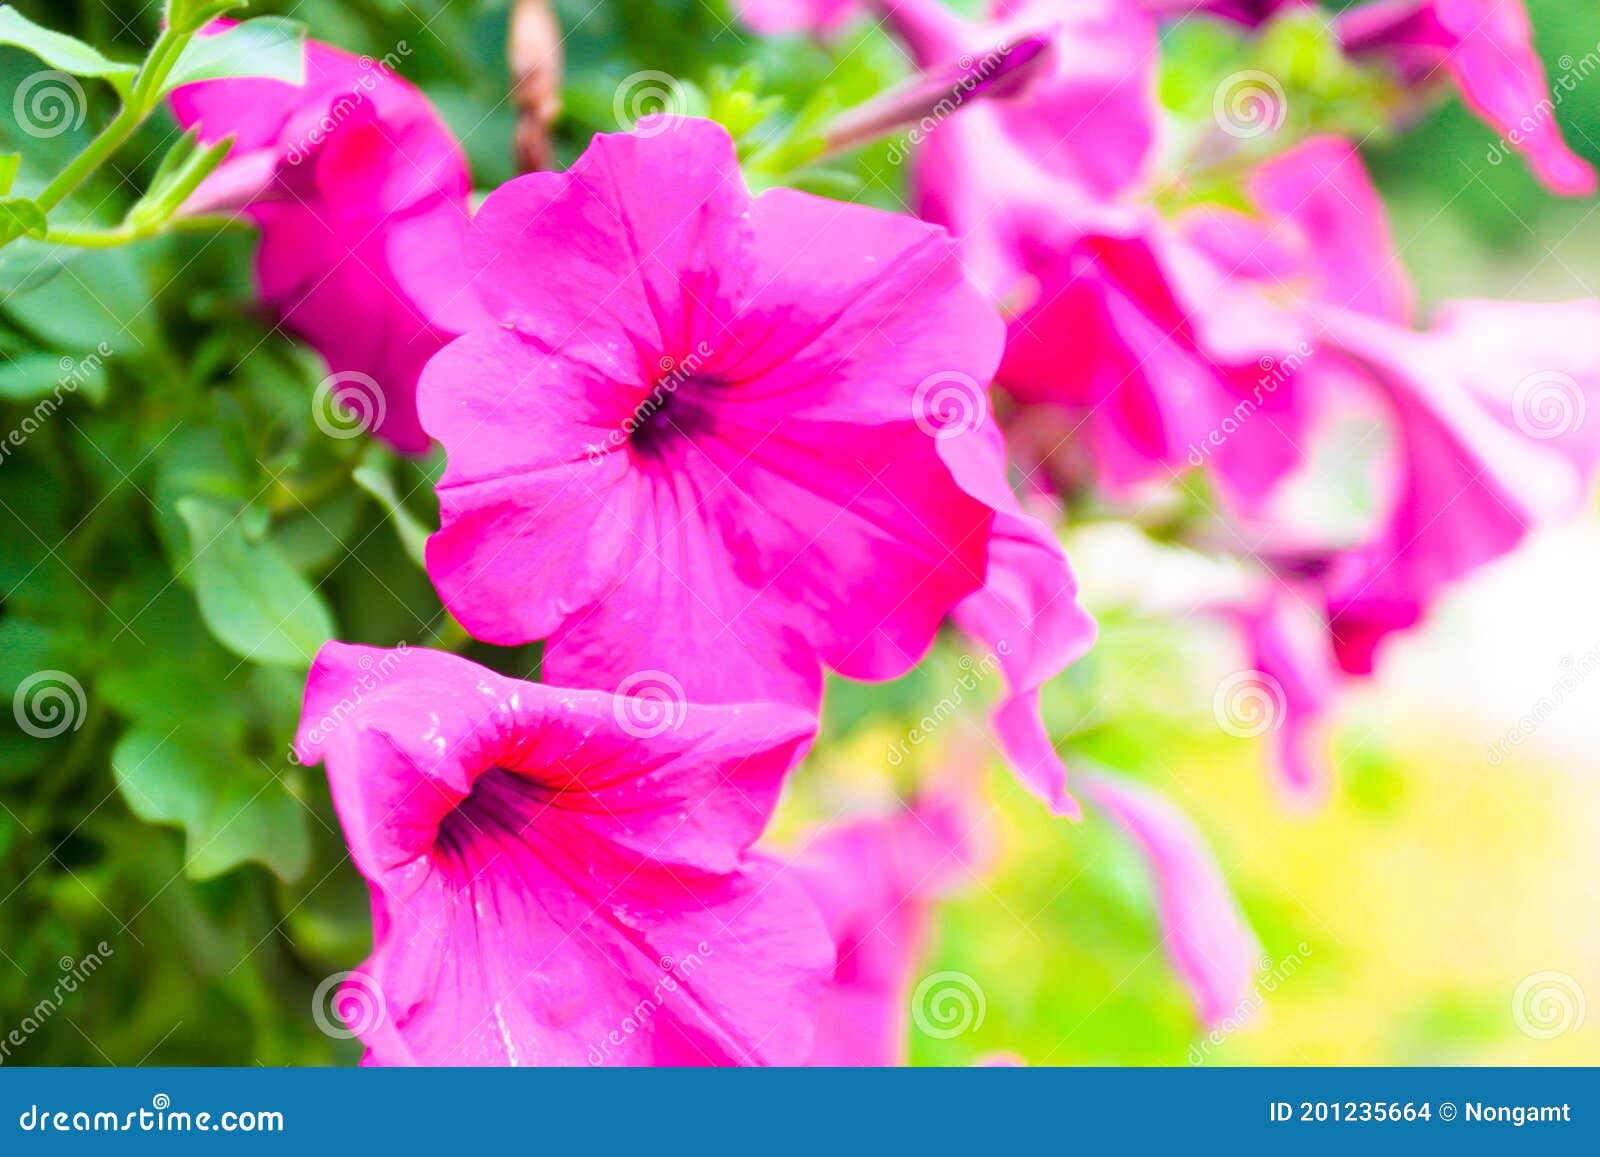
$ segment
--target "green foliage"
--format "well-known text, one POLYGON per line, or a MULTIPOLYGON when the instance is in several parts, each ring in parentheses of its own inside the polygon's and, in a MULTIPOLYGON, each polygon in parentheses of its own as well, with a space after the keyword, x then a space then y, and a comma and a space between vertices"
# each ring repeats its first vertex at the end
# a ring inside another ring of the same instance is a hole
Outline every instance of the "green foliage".
POLYGON ((222 874, 248 861, 258 861, 288 881, 303 875, 309 858, 308 818, 302 805, 270 770, 257 773, 243 751, 212 736, 204 738, 137 728, 124 736, 112 753, 112 764, 118 788, 135 816, 149 823, 181 825, 187 833, 186 873, 198 881, 222 874))
POLYGON ((321 596, 270 541, 251 542, 238 516, 201 499, 185 498, 176 507, 190 534, 192 580, 202 618, 218 641, 246 660, 306 668, 319 647, 334 637, 333 619, 321 596))
POLYGON ((32 22, 10 5, 0 6, 0 44, 13 46, 30 52, 50 68, 76 76, 104 78, 121 92, 126 92, 138 70, 136 66, 110 60, 91 45, 74 37, 32 22))
POLYGON ((305 75, 304 45, 307 29, 300 22, 275 17, 262 17, 243 22, 217 35, 196 37, 186 44, 158 88, 162 96, 185 84, 228 78, 263 78, 297 84, 303 83, 305 75))

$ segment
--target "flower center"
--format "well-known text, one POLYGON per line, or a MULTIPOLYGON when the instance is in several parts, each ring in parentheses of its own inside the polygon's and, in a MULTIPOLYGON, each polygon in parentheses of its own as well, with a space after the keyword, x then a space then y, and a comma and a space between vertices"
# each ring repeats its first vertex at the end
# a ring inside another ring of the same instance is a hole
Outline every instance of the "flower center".
POLYGON ((629 444, 637 457, 654 460, 661 459, 673 445, 693 438, 712 428, 712 412, 705 394, 715 384, 695 377, 680 378, 669 376, 658 381, 650 393, 638 406, 628 424, 629 444))
POLYGON ((435 854, 449 861, 469 867, 494 854, 500 843, 523 840, 525 830, 552 798, 552 792, 523 775, 496 766, 481 774, 466 797, 440 821, 435 840, 435 854))

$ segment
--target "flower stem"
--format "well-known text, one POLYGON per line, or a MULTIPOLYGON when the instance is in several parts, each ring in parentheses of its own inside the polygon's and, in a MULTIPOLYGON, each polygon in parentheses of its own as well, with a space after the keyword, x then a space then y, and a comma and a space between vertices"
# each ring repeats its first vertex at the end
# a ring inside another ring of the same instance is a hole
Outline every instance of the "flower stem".
POLYGON ((207 214, 188 217, 178 217, 156 225, 123 225, 108 229, 87 229, 67 227, 52 227, 43 239, 47 242, 87 249, 111 248, 152 237, 180 232, 197 232, 235 228, 249 228, 249 222, 242 218, 224 214, 207 214))
MULTIPOLYGON (((116 115, 62 171, 46 185, 34 201, 47 214, 56 208, 121 148, 145 121, 158 103, 163 84, 184 49, 193 38, 193 32, 176 32, 169 27, 164 29, 153 46, 116 115)), ((138 238, 136 234, 117 240, 110 240, 111 233, 105 234, 104 244, 118 244, 138 238)))

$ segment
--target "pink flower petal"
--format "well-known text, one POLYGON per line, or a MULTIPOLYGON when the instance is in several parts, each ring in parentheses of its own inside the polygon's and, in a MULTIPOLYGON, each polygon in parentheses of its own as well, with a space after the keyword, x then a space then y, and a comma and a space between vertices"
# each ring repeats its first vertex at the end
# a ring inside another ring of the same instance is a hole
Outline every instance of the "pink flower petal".
POLYGON ((504 678, 454 656, 415 649, 392 652, 330 643, 312 666, 297 749, 304 761, 323 760, 353 858, 372 886, 376 943, 356 982, 377 991, 380 1014, 362 1032, 375 1062, 441 1064, 796 1063, 811 1050, 814 1001, 834 951, 811 902, 774 864, 745 855, 769 816, 784 776, 814 732, 814 718, 790 708, 761 704, 719 707, 564 690, 504 678))
POLYGON ((973 803, 965 794, 941 789, 893 816, 858 818, 831 829, 813 841, 791 866, 817 903, 837 946, 838 961, 822 998, 816 1044, 809 1063, 818 1066, 899 1066, 908 1062, 912 986, 927 949, 934 903, 978 870, 986 860, 986 834, 973 803))
POLYGON ((1377 644, 1390 633, 1415 625, 1441 588, 1515 547, 1533 527, 1571 516, 1590 495, 1600 452, 1600 429, 1590 413, 1600 404, 1600 302, 1584 301, 1550 305, 1466 301, 1444 308, 1434 331, 1419 336, 1345 313, 1326 318, 1330 334, 1365 365, 1389 395, 1399 431, 1402 477, 1383 532, 1365 548, 1341 556, 1326 581, 1340 663, 1351 674, 1371 672, 1377 644))
POLYGON ((1337 29, 1348 51, 1357 54, 1379 54, 1392 60, 1404 78, 1426 82, 1441 68, 1453 78, 1466 104, 1504 139, 1502 143, 1524 155, 1536 176, 1555 192, 1570 196, 1590 196, 1598 188, 1594 168, 1568 148, 1551 106, 1551 91, 1543 65, 1534 47, 1532 27, 1522 0, 1376 0, 1341 14, 1337 29))
POLYGON ((939 451, 944 435, 926 401, 949 382, 962 388, 971 425, 989 421, 984 389, 998 360, 1003 328, 993 310, 964 282, 947 236, 917 220, 781 190, 750 196, 725 131, 707 121, 656 121, 632 136, 600 136, 568 174, 531 174, 491 195, 472 226, 479 295, 502 325, 466 336, 430 363, 421 388, 424 425, 450 452, 439 490, 444 524, 429 546, 430 572, 452 612, 478 636, 504 644, 547 637, 546 669, 553 677, 611 689, 639 671, 670 670, 693 697, 724 702, 759 694, 815 706, 823 664, 852 678, 897 677, 922 657, 950 608, 983 583, 993 508, 959 487, 939 451))
MULTIPOLYGON (((466 269, 457 244, 451 294, 430 288, 443 275, 444 265, 436 262, 420 277, 407 275, 395 255, 419 249, 439 254, 459 238, 468 213, 469 179, 461 149, 422 94, 380 63, 313 42, 307 47, 307 79, 304 87, 257 79, 208 81, 179 88, 170 98, 175 117, 207 144, 234 135, 234 152, 197 191, 186 212, 242 208, 263 232, 256 277, 266 304, 292 331, 316 348, 373 432, 404 452, 422 453, 430 444, 416 417, 415 387, 422 365, 462 326, 482 317, 461 290, 466 269)), ((228 26, 217 21, 207 34, 228 26)))
POLYGON ((1259 947, 1208 848, 1195 828, 1174 806, 1143 786, 1102 773, 1083 778, 1082 792, 1120 826, 1145 857, 1155 882, 1157 908, 1169 956, 1194 1000, 1198 1014, 1207 1025, 1216 1025, 1233 1013, 1250 994, 1258 966, 1259 947))

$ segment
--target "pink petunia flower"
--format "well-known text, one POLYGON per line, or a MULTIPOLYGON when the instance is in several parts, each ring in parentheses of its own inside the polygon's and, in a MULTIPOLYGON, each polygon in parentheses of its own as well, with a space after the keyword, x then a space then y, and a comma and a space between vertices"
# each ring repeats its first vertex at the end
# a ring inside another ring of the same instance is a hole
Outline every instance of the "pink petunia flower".
POLYGON ((1515 548, 1533 529, 1572 517, 1592 498, 1600 446, 1600 300, 1552 304, 1464 301, 1442 307, 1431 331, 1416 335, 1349 312, 1327 317, 1328 332, 1369 374, 1393 406, 1400 450, 1388 513, 1379 535, 1363 548, 1336 553, 1324 578, 1337 657, 1345 671, 1361 675, 1372 671, 1377 646, 1388 634, 1414 626, 1443 587, 1515 548))
MULTIPOLYGON (((443 527, 428 543, 428 568, 447 606, 477 636, 501 644, 546 638, 545 669, 552 681, 616 687, 640 671, 670 671, 693 700, 726 702, 764 695, 815 707, 823 665, 854 679, 887 679, 909 670, 927 650, 943 618, 988 581, 997 501, 966 482, 946 460, 954 445, 985 446, 1003 472, 1003 447, 992 433, 985 390, 1002 342, 1000 319, 964 281, 946 236, 917 220, 777 189, 751 196, 725 131, 707 121, 649 121, 637 135, 600 135, 567 174, 533 174, 508 184, 485 202, 471 232, 480 296, 499 324, 458 339, 427 367, 420 392, 424 424, 450 454, 439 488, 443 527)), ((1084 621, 1068 593, 1058 608, 1084 621)))
POLYGON ((1143 214, 1133 231, 1093 229, 1038 265, 1033 296, 1013 319, 996 385, 1027 408, 1059 409, 1066 416, 1064 436, 1083 442, 1092 458, 1096 483, 1117 493, 1152 479, 1164 480, 1188 466, 1209 466, 1224 485, 1243 500, 1257 501, 1296 464, 1301 454, 1301 407, 1277 367, 1292 358, 1303 342, 1304 327, 1271 302, 1245 291, 1188 237, 1153 214, 1143 214), (1222 437, 1244 416, 1251 417, 1240 436, 1222 437))
MULTIPOLYGON (((404 452, 420 453, 430 445, 416 417, 415 385, 425 361, 478 315, 460 270, 447 268, 469 218, 469 178, 462 150, 424 96, 384 64, 314 42, 307 47, 307 80, 301 87, 260 79, 206 81, 182 87, 171 96, 171 107, 181 126, 197 128, 204 143, 235 137, 230 156, 198 190, 185 210, 243 209, 262 230, 256 273, 261 298, 284 325, 324 355, 340 397, 374 433, 404 452)), ((206 34, 221 32, 228 23, 215 22, 206 34)))
POLYGON ((371 1063, 514 1065, 799 1063, 810 1053, 818 993, 835 954, 814 905, 778 866, 746 852, 767 821, 784 777, 814 733, 815 718, 793 708, 768 704, 710 707, 562 689, 508 679, 452 655, 418 649, 388 651, 333 643, 321 650, 310 673, 296 751, 304 763, 325 762, 336 808, 355 863, 370 884, 375 944, 343 1000, 363 1008, 359 1030, 371 1063))
POLYGON ((1155 148, 1159 119, 1156 91, 1157 42, 1154 24, 1112 0, 1041 0, 996 4, 989 22, 973 23, 958 19, 937 0, 902 0, 885 6, 885 19, 923 70, 935 70, 955 60, 975 62, 1000 58, 1000 50, 1030 37, 1047 36, 1055 49, 1051 68, 1033 72, 1030 84, 1007 99, 972 102, 930 128, 913 153, 911 177, 915 210, 924 218, 946 227, 962 241, 962 256, 974 278, 1004 302, 1026 294, 1043 261, 1053 259, 1073 238, 1095 226, 1128 229, 1133 222, 1115 214, 1104 224, 1102 202, 1133 190, 1144 178, 1155 148))
POLYGON ((1260 949, 1208 846, 1189 820, 1161 795, 1131 781, 1102 772, 1084 776, 1081 790, 1138 847, 1150 868, 1165 949, 1194 1001, 1200 1019, 1213 1027, 1235 1013, 1249 996, 1259 967, 1260 949))
POLYGON ((1250 603, 1230 610, 1229 616, 1238 625, 1256 676, 1236 688, 1239 694, 1258 697, 1253 709, 1265 713, 1260 721, 1271 737, 1273 768, 1289 802, 1300 807, 1316 805, 1325 797, 1331 782, 1324 745, 1323 721, 1344 681, 1335 667, 1315 590, 1285 581, 1270 580, 1266 590, 1250 603))
MULTIPOLYGON (((1407 85, 1424 86, 1439 78, 1452 80, 1468 107, 1503 138, 1502 147, 1522 153, 1536 176, 1553 191, 1568 196, 1591 196, 1597 188, 1594 169, 1567 146, 1551 102, 1554 94, 1534 45, 1533 28, 1522 0, 1370 0, 1333 16, 1334 28, 1345 51, 1358 60, 1383 62, 1407 85)), ((1145 9, 1164 19, 1204 13, 1254 29, 1286 10, 1315 9, 1315 0, 1144 0, 1145 9)), ((1564 90, 1571 91, 1572 77, 1561 81, 1564 90)))
POLYGON ((991 427, 941 442, 941 450, 962 488, 995 509, 984 584, 954 608, 953 623, 997 658, 1008 687, 993 716, 993 730, 1003 753, 1023 784, 1057 813, 1078 817, 1080 808, 1070 792, 1068 770, 1052 744, 1042 718, 1040 699, 1043 686, 1088 652, 1096 637, 1096 623, 1077 603, 1077 584, 1062 546, 1043 522, 1027 514, 1006 477, 1004 446, 999 432, 991 427))
POLYGON ((940 788, 893 815, 856 818, 819 835, 789 867, 804 884, 822 912, 837 947, 837 963, 822 996, 815 1048, 809 1063, 818 1066, 894 1066, 908 1063, 912 988, 927 951, 934 903, 981 869, 987 859, 987 833, 971 800, 951 789, 940 788))
POLYGON ((1468 106, 1504 139, 1506 146, 1523 154, 1533 172, 1551 190, 1569 196, 1592 196, 1597 186, 1594 168, 1571 151, 1556 120, 1546 71, 1534 47, 1532 26, 1522 0, 1376 0, 1341 13, 1336 27, 1346 51, 1357 57, 1378 57, 1390 63, 1405 81, 1424 84, 1442 71, 1453 81, 1468 106))
POLYGON ((1323 590, 1339 664, 1349 674, 1370 673, 1377 646, 1388 634, 1414 626, 1443 587, 1513 548, 1534 527, 1573 514, 1587 497, 1600 456, 1600 429, 1587 414, 1600 400, 1600 301, 1541 304, 1478 301, 1448 304, 1437 312, 1432 331, 1416 332, 1412 288, 1397 258, 1384 208, 1355 149, 1346 142, 1318 137, 1261 166, 1250 185, 1260 217, 1234 221, 1223 211, 1195 223, 1215 261, 1247 280, 1266 249, 1282 253, 1261 288, 1307 319, 1314 348, 1297 376, 1296 389, 1346 395, 1357 389, 1383 400, 1395 431, 1396 452, 1376 531, 1365 543, 1331 545, 1318 556, 1313 545, 1294 543, 1294 575, 1311 578, 1323 590))
POLYGON ((1207 15, 1252 28, 1259 26, 1279 13, 1288 10, 1315 7, 1316 0, 1140 0, 1141 5, 1146 11, 1163 19, 1182 19, 1198 15, 1207 15))
POLYGON ((1318 566, 1340 666, 1352 675, 1370 673, 1377 644, 1389 634, 1416 624, 1442 587, 1514 548, 1531 529, 1574 514, 1589 495, 1600 458, 1600 428, 1587 415, 1600 401, 1600 301, 1547 304, 1478 301, 1449 303, 1437 311, 1431 331, 1416 332, 1412 290, 1395 253, 1385 211, 1354 148, 1339 140, 1315 139, 1263 166, 1253 182, 1252 193, 1265 215, 1263 228, 1298 238, 1303 252, 1300 306, 1316 329, 1317 350, 1304 376, 1348 392, 1352 376, 1387 403, 1398 444, 1381 525, 1370 541, 1355 549, 1333 549, 1318 566))

